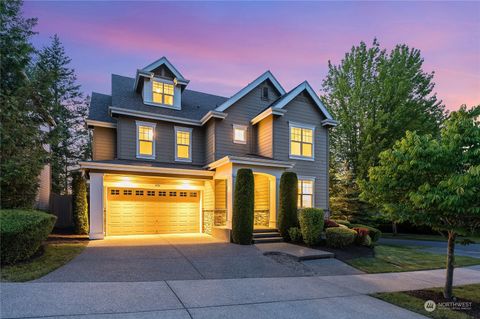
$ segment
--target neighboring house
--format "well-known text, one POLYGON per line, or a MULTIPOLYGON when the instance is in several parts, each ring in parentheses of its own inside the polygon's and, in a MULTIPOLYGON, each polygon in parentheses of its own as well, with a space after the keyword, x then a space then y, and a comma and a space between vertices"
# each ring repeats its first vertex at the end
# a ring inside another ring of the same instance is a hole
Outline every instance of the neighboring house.
POLYGON ((189 82, 165 57, 137 71, 134 78, 112 75, 112 95, 93 93, 87 125, 93 129, 93 160, 79 163, 90 179, 90 238, 99 239, 114 235, 205 232, 228 240, 232 223, 232 207, 236 174, 239 168, 251 168, 254 174, 255 190, 255 228, 276 228, 280 176, 286 171, 296 172, 299 179, 299 206, 329 209, 328 188, 329 128, 337 125, 307 81, 302 83, 287 93, 269 70, 229 98, 187 89, 189 82))

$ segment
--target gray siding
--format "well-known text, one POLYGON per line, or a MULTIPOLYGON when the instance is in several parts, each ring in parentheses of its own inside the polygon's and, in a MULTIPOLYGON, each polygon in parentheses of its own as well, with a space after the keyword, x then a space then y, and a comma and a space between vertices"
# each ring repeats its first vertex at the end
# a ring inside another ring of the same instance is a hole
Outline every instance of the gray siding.
MULTIPOLYGON (((150 161, 171 163, 175 162, 175 136, 174 126, 188 127, 192 127, 192 164, 196 164, 201 165, 205 164, 205 130, 201 127, 194 127, 186 125, 167 122, 144 119, 139 119, 139 121, 156 123, 155 134, 155 148, 156 158, 150 161)), ((136 122, 135 118, 125 117, 119 117, 117 121, 118 139, 118 158, 123 159, 136 160, 136 122)))
POLYGON ((215 159, 215 126, 216 120, 214 119, 210 119, 206 125, 205 129, 205 133, 206 155, 205 154, 206 160, 206 164, 213 162, 215 159))
POLYGON ((93 131, 92 146, 92 154, 93 160, 113 160, 116 156, 116 130, 113 128, 98 127, 94 127, 93 131))
POLYGON ((255 141, 253 129, 249 122, 275 100, 279 96, 275 88, 267 81, 265 81, 225 111, 228 115, 224 120, 216 122, 215 131, 215 159, 217 160, 228 155, 242 156, 251 153, 255 153, 255 141), (247 144, 239 144, 233 143, 233 124, 244 125, 248 127, 247 134, 247 144), (267 85, 270 90, 270 100, 266 101, 261 99, 262 88, 267 85))
POLYGON ((296 172, 298 176, 306 176, 315 177, 315 206, 324 209, 328 208, 328 129, 324 128, 320 124, 324 117, 310 98, 301 94, 286 106, 287 113, 283 116, 274 119, 274 159, 293 161, 295 165, 292 171, 296 172), (314 155, 315 161, 289 159, 289 121, 305 124, 315 125, 315 134, 314 155))
POLYGON ((271 115, 264 119, 256 125, 256 146, 257 154, 262 156, 269 157, 273 157, 273 116, 271 115))

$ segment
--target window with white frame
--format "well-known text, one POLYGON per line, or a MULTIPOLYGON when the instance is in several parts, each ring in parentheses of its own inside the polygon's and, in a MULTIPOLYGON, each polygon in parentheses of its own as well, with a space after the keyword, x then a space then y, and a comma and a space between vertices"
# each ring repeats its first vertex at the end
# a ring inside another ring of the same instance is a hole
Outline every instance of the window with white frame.
POLYGON ((144 122, 136 121, 137 143, 137 157, 140 158, 151 158, 149 159, 155 158, 155 143, 154 139, 155 133, 155 129, 156 123, 144 122))
POLYGON ((313 207, 313 198, 314 184, 314 180, 310 179, 299 179, 298 182, 298 204, 297 204, 299 208, 308 208, 313 207))
POLYGON ((238 125, 234 124, 233 127, 233 142, 235 143, 242 144, 246 144, 247 140, 247 126, 242 125, 238 125))
POLYGON ((152 100, 154 103, 167 105, 169 106, 173 106, 174 96, 174 84, 170 84, 154 80, 152 82, 152 100))
POLYGON ((299 124, 290 123, 290 158, 303 159, 314 159, 314 126, 299 124))
POLYGON ((191 162, 192 158, 191 146, 192 132, 192 128, 179 127, 175 127, 175 161, 184 161, 191 162))

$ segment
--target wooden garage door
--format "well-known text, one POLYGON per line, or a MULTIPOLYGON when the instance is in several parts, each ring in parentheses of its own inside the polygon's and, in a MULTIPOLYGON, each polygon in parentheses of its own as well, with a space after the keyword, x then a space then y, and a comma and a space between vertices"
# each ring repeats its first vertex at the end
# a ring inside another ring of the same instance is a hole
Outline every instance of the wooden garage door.
POLYGON ((199 191, 183 190, 163 190, 128 188, 107 188, 106 235, 148 234, 183 233, 199 232, 199 200, 200 196, 199 191))

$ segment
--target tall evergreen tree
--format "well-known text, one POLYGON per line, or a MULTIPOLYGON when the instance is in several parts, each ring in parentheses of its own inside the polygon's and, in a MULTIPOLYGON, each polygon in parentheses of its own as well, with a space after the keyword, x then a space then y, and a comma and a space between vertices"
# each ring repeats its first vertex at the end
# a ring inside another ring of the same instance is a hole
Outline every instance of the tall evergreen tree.
POLYGON ((359 191, 357 181, 366 178, 369 167, 378 164, 378 153, 391 147, 395 141, 403 137, 407 130, 415 131, 421 134, 429 133, 435 135, 439 135, 439 126, 445 116, 444 107, 434 92, 433 74, 422 71, 423 61, 419 50, 410 48, 405 45, 398 45, 389 53, 380 48, 379 42, 375 39, 370 47, 363 42, 351 49, 338 66, 329 62, 329 71, 323 83, 324 96, 322 98, 340 124, 332 133, 331 149, 333 154, 331 164, 344 163, 335 169, 336 181, 343 181, 342 187, 335 185, 339 193, 332 200, 332 207, 335 214, 335 207, 355 207, 366 213, 368 206, 358 198, 359 191))
POLYGON ((71 60, 67 55, 59 37, 54 35, 51 44, 40 51, 33 72, 33 77, 39 89, 42 93, 43 104, 47 106, 49 112, 57 124, 52 130, 49 137, 51 149, 52 183, 52 192, 59 194, 68 194, 71 182, 71 171, 76 168, 78 161, 86 158, 85 149, 87 143, 88 133, 84 125, 87 109, 87 102, 83 97, 78 84, 74 69, 70 67, 71 60))
POLYGON ((36 101, 36 97, 26 72, 34 52, 30 39, 36 33, 32 30, 36 24, 36 19, 26 19, 22 17, 21 10, 22 2, 17 0, 0 2, 0 54, 1 58, 0 69, 0 95, 1 101, 0 124, 0 204, 2 208, 13 207, 33 207, 38 187, 38 176, 46 161, 47 153, 44 148, 45 138, 40 128, 45 122, 44 112, 36 101))

